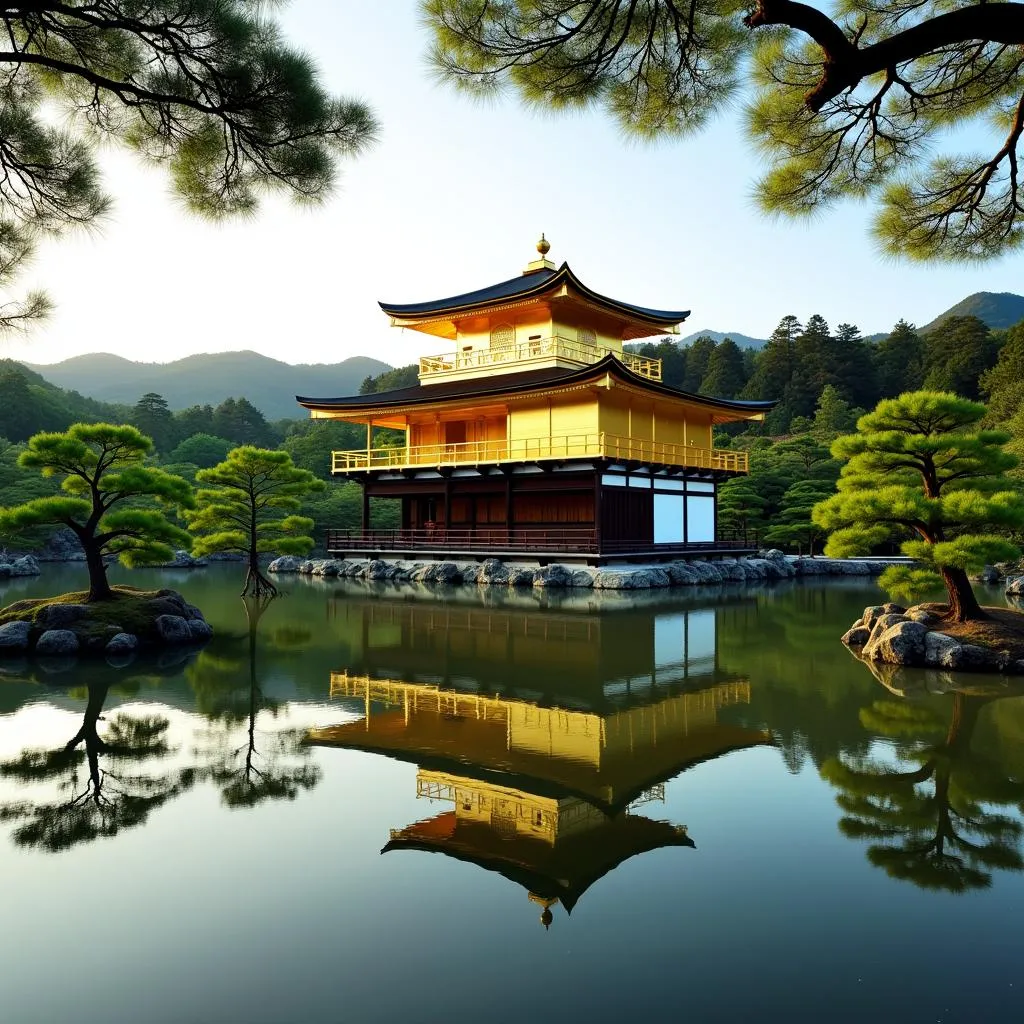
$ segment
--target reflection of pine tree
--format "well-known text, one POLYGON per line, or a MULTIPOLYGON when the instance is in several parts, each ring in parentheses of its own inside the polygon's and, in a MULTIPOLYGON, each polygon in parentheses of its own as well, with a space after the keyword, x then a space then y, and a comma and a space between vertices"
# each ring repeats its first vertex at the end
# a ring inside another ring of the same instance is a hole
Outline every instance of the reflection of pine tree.
POLYGON ((997 763, 971 749, 971 738, 981 707, 991 699, 955 693, 948 727, 932 710, 904 702, 878 701, 861 712, 862 725, 871 730, 910 744, 899 752, 902 761, 918 763, 916 769, 901 771, 868 757, 853 765, 835 757, 824 764, 821 775, 840 791, 836 801, 845 813, 839 829, 850 838, 874 840, 866 852, 870 861, 893 877, 908 880, 923 888, 961 892, 990 886, 992 869, 1023 870, 1024 862, 1018 847, 1024 828, 1016 819, 996 812, 991 808, 1024 803, 1024 783, 1008 776, 997 763))
POLYGON ((57 783, 58 797, 5 804, 0 810, 2 819, 20 821, 12 836, 16 844, 58 851, 144 823, 150 812, 191 787, 196 778, 193 769, 174 770, 154 775, 135 770, 142 762, 162 758, 174 752, 166 742, 167 719, 156 716, 134 716, 120 711, 112 717, 101 736, 98 725, 109 690, 108 684, 88 685, 88 697, 81 728, 64 746, 54 749, 27 749, 16 758, 0 763, 0 775, 26 784, 57 783))
MULTIPOLYGON (((199 710, 212 720, 222 722, 227 728, 210 751, 212 779, 220 786, 225 803, 232 807, 248 807, 272 799, 294 799, 301 790, 314 788, 320 778, 320 771, 309 759, 309 750, 302 745, 304 730, 279 730, 272 732, 256 729, 259 716, 276 718, 280 705, 264 695, 258 683, 257 663, 259 623, 272 599, 244 598, 249 627, 247 636, 210 644, 185 671, 196 694, 199 710), (242 723, 247 725, 245 742, 237 746, 232 745, 231 727, 242 723)), ((275 634, 274 639, 280 647, 307 638, 294 636, 290 632, 275 634)))

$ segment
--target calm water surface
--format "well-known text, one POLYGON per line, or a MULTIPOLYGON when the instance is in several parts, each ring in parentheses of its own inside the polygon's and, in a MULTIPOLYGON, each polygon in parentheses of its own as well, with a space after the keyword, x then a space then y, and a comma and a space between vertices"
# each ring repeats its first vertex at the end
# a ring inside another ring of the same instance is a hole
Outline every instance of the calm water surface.
MULTIPOLYGON (((393 588, 294 578, 263 613, 240 602, 237 566, 192 573, 131 573, 133 585, 177 587, 206 612, 217 636, 199 655, 119 666, 0 665, 0 1018, 6 1023, 232 1022, 801 1021, 981 1022, 1018 1019, 1024 984, 1024 695, 987 678, 958 693, 933 692, 943 680, 912 672, 877 680, 836 638, 879 592, 868 582, 572 596, 393 588)), ((0 603, 80 586, 78 569, 47 567, 40 580, 0 582, 0 603)))

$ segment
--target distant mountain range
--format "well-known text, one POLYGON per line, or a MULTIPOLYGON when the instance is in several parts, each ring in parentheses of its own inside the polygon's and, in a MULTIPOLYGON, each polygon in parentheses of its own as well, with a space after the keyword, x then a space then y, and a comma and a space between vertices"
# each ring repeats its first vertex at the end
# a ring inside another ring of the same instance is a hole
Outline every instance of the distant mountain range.
MULTIPOLYGON (((1024 319, 1024 296, 1011 293, 978 292, 969 296, 944 311, 927 324, 919 327, 919 331, 923 333, 934 329, 950 316, 976 316, 993 329, 999 330, 1008 328, 1024 319)), ((753 338, 738 332, 724 332, 712 330, 702 330, 694 332, 678 340, 680 345, 687 346, 699 337, 710 337, 719 342, 729 337, 741 348, 761 349, 766 343, 766 339, 753 338)), ((888 331, 867 336, 867 340, 877 341, 887 337, 888 331)))
POLYGON ((295 394, 329 397, 356 394, 364 378, 392 369, 387 363, 368 357, 353 357, 334 364, 288 364, 251 351, 231 352, 194 355, 168 363, 142 363, 105 353, 85 354, 50 365, 24 364, 50 382, 98 400, 133 405, 144 393, 155 392, 163 396, 173 410, 204 404, 217 405, 229 397, 246 397, 270 420, 304 417, 303 411, 294 403, 295 394))

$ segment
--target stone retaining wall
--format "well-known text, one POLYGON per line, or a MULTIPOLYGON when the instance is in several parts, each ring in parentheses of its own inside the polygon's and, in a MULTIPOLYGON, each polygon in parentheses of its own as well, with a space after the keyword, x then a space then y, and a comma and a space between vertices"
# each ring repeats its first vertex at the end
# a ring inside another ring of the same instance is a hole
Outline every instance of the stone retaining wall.
POLYGON ((492 558, 481 562, 323 559, 307 560, 292 556, 282 556, 269 565, 269 572, 382 581, 548 588, 584 588, 625 590, 731 582, 756 582, 806 576, 877 576, 891 563, 883 560, 845 560, 787 557, 780 551, 772 550, 759 557, 732 559, 675 561, 661 564, 596 567, 565 566, 553 564, 541 567, 505 562, 492 558))

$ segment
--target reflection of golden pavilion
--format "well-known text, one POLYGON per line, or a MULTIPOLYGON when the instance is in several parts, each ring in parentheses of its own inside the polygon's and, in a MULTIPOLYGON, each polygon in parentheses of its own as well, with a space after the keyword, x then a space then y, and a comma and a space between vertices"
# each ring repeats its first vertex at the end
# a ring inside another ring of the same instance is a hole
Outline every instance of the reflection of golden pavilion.
POLYGON ((338 673, 331 676, 331 697, 362 701, 363 718, 310 732, 309 743, 371 751, 418 764, 417 797, 451 803, 454 809, 393 832, 383 852, 409 848, 441 853, 488 868, 522 885, 543 908, 542 922, 551 923, 550 906, 560 901, 569 911, 589 885, 632 856, 663 847, 694 846, 683 827, 634 813, 640 804, 662 798, 664 781, 695 765, 735 750, 771 743, 769 732, 718 722, 720 709, 750 701, 747 682, 721 683, 696 692, 650 694, 650 703, 591 711, 544 706, 518 699, 338 673))
POLYGON ((627 811, 611 815, 577 797, 544 797, 518 789, 422 769, 417 774, 417 796, 453 803, 455 809, 391 832, 390 840, 382 852, 404 849, 438 852, 494 871, 526 888, 531 899, 544 907, 541 919, 547 928, 551 921, 550 907, 559 902, 570 912, 584 891, 624 861, 639 854, 666 847, 695 847, 684 827, 630 813, 643 801, 638 801, 627 811))
POLYGON ((359 698, 365 706, 363 719, 310 732, 311 743, 374 751, 427 767, 490 778, 492 773, 530 782, 531 792, 573 793, 610 811, 622 809, 646 790, 689 767, 736 749, 771 742, 768 732, 717 722, 719 708, 749 702, 749 682, 723 683, 701 691, 652 696, 652 703, 598 713, 537 705, 521 700, 442 689, 430 685, 355 677, 336 672, 331 679, 331 697, 359 698))

